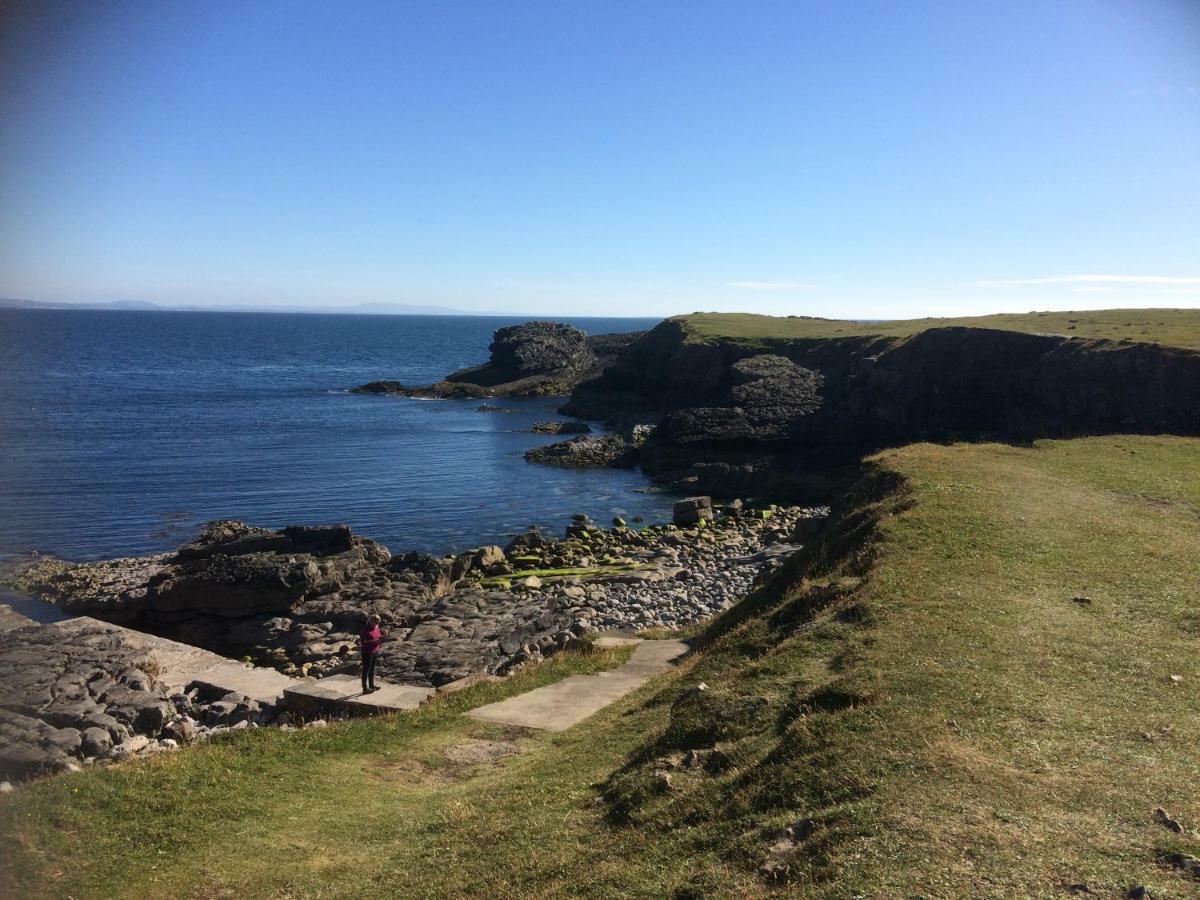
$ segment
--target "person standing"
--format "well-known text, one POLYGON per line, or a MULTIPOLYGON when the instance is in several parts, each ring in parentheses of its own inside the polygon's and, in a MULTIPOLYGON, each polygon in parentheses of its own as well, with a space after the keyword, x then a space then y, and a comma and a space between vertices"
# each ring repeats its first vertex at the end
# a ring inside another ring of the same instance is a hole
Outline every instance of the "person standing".
POLYGON ((359 635, 359 640, 362 657, 362 690, 363 694, 375 692, 378 688, 374 685, 374 675, 377 658, 383 640, 383 636, 380 626, 380 616, 373 614, 368 617, 366 625, 359 635))

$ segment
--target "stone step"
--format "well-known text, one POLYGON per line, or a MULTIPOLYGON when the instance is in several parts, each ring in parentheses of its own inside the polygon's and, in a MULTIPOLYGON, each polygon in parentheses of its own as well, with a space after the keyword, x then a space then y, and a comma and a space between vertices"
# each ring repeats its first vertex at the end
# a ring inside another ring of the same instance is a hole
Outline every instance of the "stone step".
POLYGON ((437 691, 432 687, 397 684, 379 681, 375 693, 364 694, 361 689, 361 682, 358 676, 342 674, 330 676, 313 681, 296 681, 284 691, 284 705, 288 710, 307 715, 339 711, 357 715, 369 715, 416 710, 437 691))

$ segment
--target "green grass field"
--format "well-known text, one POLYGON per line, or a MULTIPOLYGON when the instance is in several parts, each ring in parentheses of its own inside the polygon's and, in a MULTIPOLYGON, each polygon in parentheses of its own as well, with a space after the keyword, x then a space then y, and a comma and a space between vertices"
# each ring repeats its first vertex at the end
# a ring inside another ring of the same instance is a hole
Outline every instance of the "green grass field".
POLYGON ((1200 653, 1200 440, 1111 436, 1034 445, 918 445, 884 453, 815 543, 794 557, 773 582, 709 627, 686 666, 561 735, 517 734, 461 717, 461 710, 598 663, 575 657, 452 696, 419 714, 289 734, 263 730, 185 752, 41 782, 0 799, 0 896, 143 897, 584 896, 1063 897, 1072 883, 1109 898, 1143 884, 1157 897, 1193 896, 1200 884, 1154 862, 1165 851, 1200 854, 1200 653), (1185 826, 1181 836, 1154 822, 1160 805, 1185 826), (772 851, 779 827, 800 821, 807 825, 772 851), (708 766, 686 766, 687 751, 697 750, 708 766))
POLYGON ((955 326, 1000 329, 1027 333, 1068 335, 1073 337, 1155 343, 1200 350, 1200 309, 1115 309, 1077 312, 1037 312, 956 318, 931 318, 868 323, 805 317, 776 317, 752 314, 700 313, 679 317, 695 340, 722 338, 745 340, 824 338, 865 336, 906 337, 930 328, 955 326))

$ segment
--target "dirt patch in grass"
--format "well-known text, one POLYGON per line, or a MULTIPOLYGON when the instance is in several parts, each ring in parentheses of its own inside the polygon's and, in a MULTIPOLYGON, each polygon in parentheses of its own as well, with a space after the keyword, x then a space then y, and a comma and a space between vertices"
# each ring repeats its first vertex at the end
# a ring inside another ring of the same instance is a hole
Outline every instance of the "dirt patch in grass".
POLYGON ((385 783, 417 785, 429 785, 453 780, 454 776, 453 772, 446 768, 434 767, 420 760, 412 758, 405 758, 397 760, 376 761, 362 768, 367 778, 373 781, 385 783))
POLYGON ((453 766, 465 768, 498 761, 503 758, 519 755, 521 751, 518 744, 511 740, 493 740, 474 739, 448 746, 442 751, 453 766))

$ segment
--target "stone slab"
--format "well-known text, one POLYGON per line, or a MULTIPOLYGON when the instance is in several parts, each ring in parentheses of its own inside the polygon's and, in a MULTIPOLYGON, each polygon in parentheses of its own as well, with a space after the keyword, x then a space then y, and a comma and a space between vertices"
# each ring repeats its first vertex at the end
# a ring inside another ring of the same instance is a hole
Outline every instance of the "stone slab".
POLYGON ((594 642, 594 646, 600 649, 612 649, 638 645, 643 640, 635 637, 627 637, 606 635, 597 638, 594 642))
POLYGON ((96 627, 121 634, 129 645, 145 649, 157 664, 156 678, 172 689, 183 689, 189 682, 196 681, 227 691, 236 691, 261 703, 276 705, 282 699, 285 689, 297 681, 272 669, 251 666, 193 646, 87 617, 77 617, 45 626, 61 630, 67 638, 74 630, 96 627))
POLYGON ((626 664, 613 670, 589 676, 572 676, 554 684, 469 711, 467 715, 478 720, 556 732, 566 730, 640 687, 652 677, 670 669, 689 649, 683 641, 657 641, 639 640, 634 654, 626 664))
POLYGON ((296 681, 285 692, 285 703, 290 707, 330 707, 358 714, 373 714, 416 710, 436 691, 431 687, 378 682, 376 693, 363 694, 359 677, 352 675, 334 675, 313 681, 296 681))

